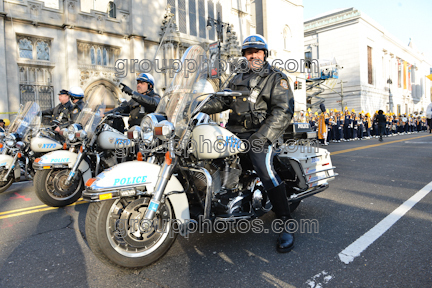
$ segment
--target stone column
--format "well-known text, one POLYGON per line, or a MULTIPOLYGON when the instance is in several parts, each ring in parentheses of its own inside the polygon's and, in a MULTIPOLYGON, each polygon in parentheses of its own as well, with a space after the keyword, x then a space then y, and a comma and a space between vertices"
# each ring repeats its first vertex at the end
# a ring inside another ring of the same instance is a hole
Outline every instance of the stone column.
MULTIPOLYGON (((0 87, 2 87, 3 93, 0 93, 0 112, 9 112, 8 89, 7 75, 6 66, 6 42, 5 19, 6 13, 0 12, 0 35, 4 35, 0 39, 0 87)), ((0 118, 9 118, 8 115, 0 114, 0 118)))

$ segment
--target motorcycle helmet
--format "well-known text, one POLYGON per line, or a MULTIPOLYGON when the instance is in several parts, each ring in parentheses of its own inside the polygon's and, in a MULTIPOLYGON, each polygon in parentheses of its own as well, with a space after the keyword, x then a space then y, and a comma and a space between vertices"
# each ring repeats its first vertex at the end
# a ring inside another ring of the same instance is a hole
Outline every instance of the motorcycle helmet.
POLYGON ((81 88, 77 86, 72 86, 68 92, 68 95, 73 99, 83 99, 84 97, 84 92, 81 88))
POLYGON ((145 82, 149 84, 149 90, 152 90, 155 84, 155 83, 154 79, 152 75, 148 73, 141 73, 136 79, 136 81, 141 81, 145 82))
POLYGON ((244 39, 242 46, 242 56, 246 55, 245 54, 245 50, 249 48, 255 48, 259 50, 264 50, 265 54, 265 60, 268 56, 268 47, 266 39, 261 35, 257 34, 256 34, 248 36, 244 39))

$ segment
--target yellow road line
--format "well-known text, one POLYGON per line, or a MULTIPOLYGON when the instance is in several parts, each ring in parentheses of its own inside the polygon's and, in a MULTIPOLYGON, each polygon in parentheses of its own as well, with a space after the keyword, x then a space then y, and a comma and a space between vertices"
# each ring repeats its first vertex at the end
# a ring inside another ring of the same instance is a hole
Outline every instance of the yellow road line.
POLYGON ((427 137, 431 137, 432 135, 427 135, 425 136, 421 136, 410 138, 402 139, 388 142, 371 145, 359 147, 343 150, 332 152, 331 153, 332 157, 334 155, 346 153, 354 151, 366 149, 380 146, 401 142, 409 140, 427 137))
MULTIPOLYGON (((0 216, 0 220, 3 219, 29 214, 39 212, 47 211, 52 210, 58 209, 61 207, 50 207, 46 205, 42 205, 38 206, 35 206, 26 208, 18 209, 4 212, 0 213, 5 216, 0 216), (42 207, 47 207, 45 208, 40 208, 42 207), (29 211, 24 211, 27 210, 29 211), (7 214, 9 215, 4 215, 7 214)), ((69 205, 67 206, 73 206, 88 203, 87 201, 79 201, 69 205)))

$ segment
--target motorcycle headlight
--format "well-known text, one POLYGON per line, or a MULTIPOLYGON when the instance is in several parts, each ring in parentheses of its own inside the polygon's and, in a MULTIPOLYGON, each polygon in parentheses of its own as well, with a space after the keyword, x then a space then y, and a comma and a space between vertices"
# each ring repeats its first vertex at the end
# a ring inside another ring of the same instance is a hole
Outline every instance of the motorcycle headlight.
POLYGON ((142 140, 143 141, 145 145, 151 146, 156 140, 154 136, 154 127, 162 121, 166 120, 165 116, 155 113, 151 113, 144 117, 142 121, 140 126, 141 130, 140 132, 142 140))
POLYGON ((12 134, 8 134, 10 135, 6 136, 5 140, 5 144, 9 147, 14 147, 16 142, 16 136, 12 134))
POLYGON ((76 134, 77 133, 82 129, 80 125, 76 124, 73 124, 68 127, 67 135, 67 139, 71 142, 73 142, 77 139, 76 134))
POLYGON ((156 121, 153 120, 150 114, 142 120, 140 128, 141 128, 141 137, 144 143, 148 145, 150 145, 152 144, 154 139, 153 128, 156 121))

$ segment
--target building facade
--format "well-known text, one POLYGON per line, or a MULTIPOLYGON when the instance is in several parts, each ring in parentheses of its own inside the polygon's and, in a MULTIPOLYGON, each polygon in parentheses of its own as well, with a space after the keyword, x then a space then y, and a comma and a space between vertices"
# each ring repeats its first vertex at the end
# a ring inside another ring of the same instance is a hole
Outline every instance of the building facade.
POLYGON ((432 62, 416 49, 412 41, 408 45, 403 43, 391 35, 380 25, 363 13, 353 8, 333 12, 304 22, 304 48, 305 54, 314 59, 331 59, 336 58, 339 69, 339 79, 330 84, 330 88, 321 86, 324 90, 319 96, 325 99, 326 107, 340 109, 347 106, 350 110, 370 112, 372 114, 379 109, 397 114, 405 114, 422 113, 431 101, 431 81, 426 78, 432 66, 432 62), (341 95, 343 89, 343 101, 341 95))
MULTIPOLYGON (((28 101, 37 101, 43 110, 58 105, 58 91, 74 86, 80 86, 85 92, 86 97, 99 85, 105 86, 111 93, 110 99, 106 99, 107 108, 118 105, 118 98, 124 97, 119 88, 120 82, 135 88, 135 80, 140 61, 145 59, 152 63, 152 73, 155 78, 157 92, 162 94, 170 79, 164 60, 178 59, 190 45, 199 44, 206 46, 217 41, 217 33, 214 25, 210 30, 206 29, 208 17, 230 24, 231 32, 227 33, 225 24, 223 36, 222 55, 226 58, 230 56, 239 56, 241 41, 248 35, 257 33, 264 23, 257 24, 257 11, 270 8, 269 3, 249 0, 155 0, 151 1, 121 0, 110 1, 104 0, 0 0, 0 30, 4 36, 0 36, 0 84, 3 88, 0 98, 0 113, 19 111, 19 105, 28 101)), ((280 49, 278 35, 268 34, 272 55, 290 52, 285 57, 294 52, 298 58, 303 46, 303 19, 297 18, 290 23, 261 16, 269 27, 281 26, 276 29, 282 34, 287 25, 291 32, 290 49, 280 49)), ((277 0, 284 4, 291 5, 302 13, 301 1, 291 1, 277 0)), ((0 118, 9 118, 4 113, 0 118)))

